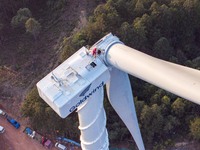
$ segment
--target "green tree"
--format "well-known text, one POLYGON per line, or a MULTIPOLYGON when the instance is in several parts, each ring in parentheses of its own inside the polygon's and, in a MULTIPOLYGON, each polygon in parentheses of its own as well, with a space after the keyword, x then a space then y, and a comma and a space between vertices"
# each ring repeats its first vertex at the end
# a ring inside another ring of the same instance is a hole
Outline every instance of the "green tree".
POLYGON ((136 33, 138 33, 141 37, 145 38, 146 34, 146 28, 144 24, 141 19, 142 18, 136 18, 134 21, 133 25, 136 33))
POLYGON ((183 4, 185 0, 171 0, 170 2, 170 6, 175 7, 182 7, 183 4))
POLYGON ((198 117, 196 118, 192 121, 190 123, 190 132, 193 138, 197 140, 200 140, 200 118, 198 117))
POLYGON ((161 105, 163 115, 167 115, 170 114, 171 102, 170 96, 169 98, 166 94, 165 96, 163 96, 161 100, 161 104, 160 107, 161 105))
POLYGON ((165 96, 166 95, 166 91, 163 90, 163 89, 159 89, 157 90, 153 93, 151 93, 150 102, 150 104, 156 104, 160 105, 162 101, 161 101, 164 95, 165 96))
POLYGON ((163 132, 164 119, 161 111, 161 107, 160 107, 156 104, 154 104, 150 107, 146 105, 144 107, 142 110, 140 118, 142 125, 142 130, 144 137, 144 138, 148 143, 152 143, 155 138, 159 138, 163 132))
POLYGON ((26 30, 26 31, 31 33, 34 37, 36 40, 41 30, 41 26, 39 22, 33 18, 29 18, 26 22, 25 24, 26 30))
POLYGON ((23 104, 21 108, 21 113, 22 111, 23 116, 28 117, 32 118, 31 119, 32 125, 38 127, 36 126, 42 127, 43 125, 41 124, 43 124, 42 120, 45 120, 45 114, 44 116, 45 112, 44 114, 45 110, 45 107, 48 107, 46 103, 44 103, 44 101, 39 97, 38 92, 36 88, 36 87, 32 89, 27 95, 23 104))
POLYGON ((135 17, 132 17, 136 15, 133 10, 137 1, 135 0, 126 1, 122 0, 117 0, 114 4, 115 7, 120 16, 123 20, 122 22, 127 21, 131 21, 129 20, 133 21, 131 19, 135 17))
POLYGON ((133 28, 128 22, 123 22, 120 28, 120 31, 121 39, 124 43, 128 44, 132 43, 132 37, 134 33, 133 28))
POLYGON ((145 9, 143 3, 143 1, 141 0, 137 0, 137 2, 136 2, 134 10, 137 15, 138 16, 143 15, 145 13, 145 9))
POLYGON ((31 11, 27 8, 20 8, 17 12, 17 14, 13 17, 11 21, 11 25, 14 27, 20 27, 24 28, 25 23, 31 16, 32 18, 32 14, 31 11))
POLYGON ((133 23, 133 27, 135 35, 133 38, 133 43, 134 41, 135 48, 141 49, 145 49, 146 44, 147 40, 147 35, 146 37, 147 33, 147 30, 145 25, 141 18, 140 19, 139 17, 135 19, 133 23))
POLYGON ((72 55, 75 51, 74 47, 73 47, 69 44, 67 44, 63 46, 62 50, 61 59, 60 57, 61 61, 67 60, 66 59, 72 55))
POLYGON ((170 100, 171 101, 169 97, 165 95, 166 96, 163 96, 161 100, 163 102, 161 103, 167 106, 171 105, 170 104, 170 100))
POLYGON ((151 11, 152 15, 156 15, 156 17, 159 12, 159 7, 160 7, 158 3, 155 1, 151 4, 151 5, 149 9, 151 11))
POLYGON ((178 117, 182 117, 184 115, 185 111, 185 104, 183 99, 181 98, 177 98, 172 104, 171 106, 172 110, 178 117))
POLYGON ((170 60, 168 59, 172 56, 173 52, 173 49, 170 45, 169 41, 164 37, 161 37, 154 45, 153 49, 154 51, 154 55, 158 57, 159 58, 167 60, 170 60))
POLYGON ((63 136, 63 133, 67 133, 67 135, 69 138, 78 139, 79 133, 78 129, 77 131, 78 126, 77 121, 77 117, 75 117, 73 113, 65 119, 63 119, 55 113, 55 111, 51 108, 42 100, 38 94, 37 88, 35 86, 27 95, 24 102, 23 103, 20 110, 21 111, 23 116, 26 117, 28 117, 31 122, 32 127, 37 130, 44 133, 47 132, 53 133, 57 130, 61 131, 58 133, 62 135, 59 136, 63 136), (68 130, 72 130, 74 132, 67 132, 68 130))
POLYGON ((104 22, 104 21, 102 18, 97 21, 99 22, 89 23, 86 30, 87 33, 85 34, 87 34, 88 44, 91 45, 95 43, 95 41, 96 41, 100 38, 98 37, 103 37, 103 33, 105 33, 105 29, 106 29, 104 22))
POLYGON ((135 107, 138 118, 139 120, 143 107, 144 109, 145 103, 145 102, 140 100, 139 101, 137 97, 135 97, 134 100, 135 107))
POLYGON ((164 120, 165 123, 164 124, 163 131, 164 135, 163 133, 164 136, 169 135, 170 138, 173 134, 171 133, 176 133, 176 130, 175 129, 180 125, 180 121, 175 117, 173 115, 169 115, 165 117, 165 122, 164 120))
POLYGON ((194 11, 199 5, 200 4, 198 0, 185 0, 184 4, 183 2, 183 6, 187 11, 191 12, 189 11, 194 11))
POLYGON ((82 31, 75 33, 72 39, 72 43, 74 46, 74 47, 78 49, 79 48, 83 46, 87 45, 86 40, 85 41, 86 37, 85 32, 84 31, 80 32, 82 31))
POLYGON ((117 11, 113 5, 114 5, 112 1, 108 1, 105 5, 100 5, 95 9, 94 14, 93 21, 96 21, 94 22, 90 22, 93 23, 95 30, 96 31, 92 30, 96 33, 99 29, 100 32, 104 31, 102 32, 115 32, 115 30, 119 25, 120 27, 121 21, 121 20, 120 16, 119 16, 117 11), (99 28, 96 28, 97 27, 99 28))

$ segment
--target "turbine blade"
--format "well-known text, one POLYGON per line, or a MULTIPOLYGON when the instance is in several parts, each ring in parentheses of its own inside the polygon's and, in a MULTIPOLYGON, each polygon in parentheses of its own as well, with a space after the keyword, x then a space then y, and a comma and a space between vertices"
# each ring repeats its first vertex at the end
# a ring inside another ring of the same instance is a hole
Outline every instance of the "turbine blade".
POLYGON ((169 62, 150 56, 127 46, 120 44, 113 44, 115 45, 111 46, 107 53, 106 58, 108 64, 113 66, 119 69, 145 81, 155 85, 159 87, 177 95, 200 105, 200 71, 198 70, 183 66, 169 62))
POLYGON ((123 121, 129 130, 135 141, 139 149, 139 150, 143 150, 145 149, 144 146, 140 131, 137 118, 134 104, 133 99, 130 82, 129 79, 128 74, 119 70, 115 68, 112 68, 111 72, 110 70, 111 77, 110 81, 106 84, 107 92, 108 97, 111 104, 114 109, 123 121))

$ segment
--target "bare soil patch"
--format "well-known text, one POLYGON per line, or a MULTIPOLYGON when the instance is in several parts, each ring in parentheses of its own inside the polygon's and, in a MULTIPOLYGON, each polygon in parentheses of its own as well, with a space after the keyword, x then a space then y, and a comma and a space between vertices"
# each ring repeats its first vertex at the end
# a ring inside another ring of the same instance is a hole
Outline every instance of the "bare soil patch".
MULTIPOLYGON (((6 118, 0 116, 0 122, 1 126, 2 126, 7 130, 2 134, 0 134, 0 141, 1 149, 4 150, 28 150, 45 150, 46 148, 44 147, 37 141, 28 137, 24 132, 23 134, 24 126, 22 126, 18 129, 15 129, 11 124, 7 122, 6 118)), ((52 148, 52 150, 54 149, 55 150, 55 148, 52 148)))

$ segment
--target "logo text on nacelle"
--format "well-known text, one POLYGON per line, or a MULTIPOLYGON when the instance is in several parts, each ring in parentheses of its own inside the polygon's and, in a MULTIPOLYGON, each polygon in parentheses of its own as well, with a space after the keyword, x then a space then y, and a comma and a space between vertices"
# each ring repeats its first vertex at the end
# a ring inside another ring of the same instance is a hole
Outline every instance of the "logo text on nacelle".
MULTIPOLYGON (((81 99, 81 101, 80 99, 78 103, 70 108, 69 111, 72 112, 85 101, 91 96, 94 94, 92 93, 94 93, 102 87, 104 86, 104 82, 103 81, 99 84, 101 85, 99 85, 95 88, 93 90, 92 89, 90 93, 89 91, 89 94, 85 96, 83 94, 84 98, 81 99)), ((86 90, 88 88, 87 86, 86 90)), ((89 86, 90 88, 90 85, 89 86)))

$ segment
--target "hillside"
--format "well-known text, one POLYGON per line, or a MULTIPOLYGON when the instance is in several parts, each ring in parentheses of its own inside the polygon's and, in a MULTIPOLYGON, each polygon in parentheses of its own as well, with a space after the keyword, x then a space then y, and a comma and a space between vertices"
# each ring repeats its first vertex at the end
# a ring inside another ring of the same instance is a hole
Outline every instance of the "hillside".
MULTIPOLYGON (((45 103, 39 97, 35 85, 38 81, 64 60, 81 47, 87 45, 91 45, 108 33, 111 32, 119 37, 127 45, 146 53, 162 59, 198 69, 200 68, 200 1, 191 0, 191 4, 188 0, 152 0, 148 1, 128 0, 124 2, 121 0, 96 0, 92 2, 88 0, 60 0, 56 1, 48 0, 42 1, 26 0, 19 2, 15 2, 9 0, 6 2, 0 2, 0 16, 3 18, 0 21, 0 107, 7 111, 23 123, 31 126, 41 132, 50 133, 54 136, 58 134, 63 135, 78 141, 79 139, 78 123, 76 114, 71 114, 67 119, 62 119, 45 103), (33 22, 27 22, 31 17, 33 22)), ((200 133, 195 134, 191 132, 192 124, 197 124, 194 128, 200 129, 200 124, 197 122, 200 117, 199 106, 161 89, 133 77, 130 77, 135 98, 135 103, 142 134, 147 148, 156 150, 163 149, 167 150, 182 149, 192 149, 196 150, 200 133)), ((107 126, 111 145, 118 145, 134 149, 135 145, 127 129, 111 107, 105 96, 105 106, 106 112, 110 114, 108 118, 107 126)))
MULTIPOLYGON (((28 33, 26 33, 25 29, 13 29, 11 26, 9 21, 5 23, 7 27, 6 27, 2 33, 2 42, 0 46, 0 87, 0 101, 2 106, 7 110, 14 114, 17 114, 18 118, 20 116, 19 107, 25 96, 27 91, 34 86, 36 82, 46 74, 50 70, 59 64, 60 43, 61 43, 64 37, 69 37, 76 30, 77 30, 86 24, 86 15, 91 12, 95 5, 91 4, 89 6, 87 0, 79 2, 80 1, 74 1, 66 4, 63 8, 62 12, 50 12, 53 13, 57 13, 58 17, 51 17, 51 14, 47 14, 47 12, 40 10, 41 13, 33 13, 33 16, 37 17, 38 20, 41 20, 42 30, 38 39, 34 40, 33 36, 28 33)), ((36 12, 35 8, 32 10, 36 12)))

